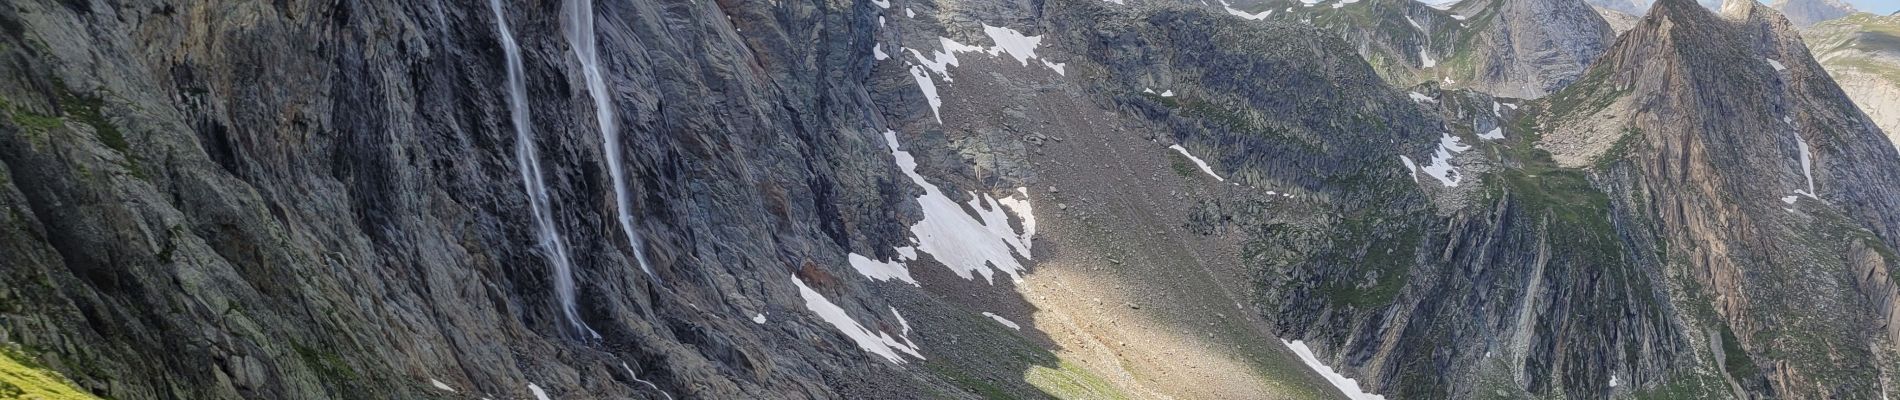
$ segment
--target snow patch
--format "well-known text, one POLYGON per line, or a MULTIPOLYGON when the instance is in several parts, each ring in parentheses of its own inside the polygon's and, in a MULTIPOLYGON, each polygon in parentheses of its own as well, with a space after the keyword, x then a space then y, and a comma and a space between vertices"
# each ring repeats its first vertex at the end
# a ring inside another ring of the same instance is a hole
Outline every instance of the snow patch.
MULTIPOLYGON (((917 162, 909 152, 900 150, 894 131, 885 131, 885 137, 892 154, 903 173, 924 190, 924 194, 917 199, 925 214, 925 218, 911 227, 911 233, 918 240, 915 248, 898 248, 899 253, 910 252, 904 259, 913 259, 918 251, 929 254, 965 279, 973 279, 980 274, 986 282, 994 283, 994 272, 1001 271, 1017 282, 1021 281, 1020 274, 1026 269, 1015 257, 1032 258, 1029 244, 1033 235, 1031 210, 1027 201, 1011 204, 1008 211, 990 195, 968 192, 971 199, 966 203, 978 216, 972 217, 963 206, 952 200, 938 187, 916 172, 917 162), (1007 212, 1020 212, 1026 229, 1023 233, 1015 233, 1009 225, 1007 212)), ((1027 198, 1027 188, 1019 188, 1019 193, 1027 198)))
POLYGON ((1798 150, 1800 151, 1799 160, 1806 183, 1806 190, 1796 190, 1795 193, 1817 199, 1815 184, 1812 174, 1812 161, 1810 148, 1803 137, 1796 131, 1794 135, 1797 141, 1798 150))
POLYGON ((1786 71, 1786 66, 1776 60, 1764 57, 1763 60, 1767 62, 1769 65, 1777 71, 1786 71))
POLYGON ((1462 180, 1462 176, 1449 161, 1455 153, 1461 152, 1471 149, 1468 145, 1462 144, 1458 138, 1445 132, 1441 138, 1440 145, 1433 156, 1430 164, 1419 168, 1428 175, 1433 177, 1448 187, 1457 187, 1462 180))
POLYGON ((1421 60, 1421 68, 1431 68, 1435 67, 1436 61, 1429 54, 1425 46, 1421 45, 1419 49, 1419 56, 1421 60))
POLYGON ((752 317, 752 321, 756 324, 766 324, 767 320, 766 316, 762 313, 758 313, 752 317))
POLYGON ((1037 228, 1036 218, 1033 213, 1033 206, 1029 199, 1029 192, 1027 187, 1018 187, 1017 190, 1021 197, 1007 197, 997 200, 998 203, 1020 219, 1023 230, 1021 234, 1023 249, 1026 253, 1030 251, 1037 228))
POLYGON ((1324 377, 1350 399, 1355 400, 1385 400, 1384 396, 1369 393, 1360 388, 1356 380, 1344 376, 1319 360, 1302 341, 1287 341, 1283 339, 1283 344, 1296 353, 1304 363, 1324 377))
POLYGON ((1021 330, 1021 328, 1018 324, 1003 317, 990 312, 982 312, 982 314, 1009 328, 1016 330, 1021 330))
POLYGON ((924 360, 914 347, 899 342, 886 333, 869 330, 850 317, 844 310, 809 287, 799 278, 793 277, 792 281, 798 288, 807 308, 842 333, 853 339, 860 348, 868 352, 881 356, 894 363, 901 364, 906 362, 899 352, 924 360))
POLYGON ((1267 18, 1274 10, 1268 10, 1257 13, 1248 13, 1242 10, 1232 8, 1228 2, 1224 0, 1220 1, 1223 6, 1224 10, 1231 15, 1237 16, 1247 20, 1259 20, 1267 18))
POLYGON ((1171 90, 1167 90, 1159 94, 1162 97, 1171 97, 1175 96, 1175 93, 1171 90))
POLYGON ((1433 97, 1414 91, 1409 92, 1409 96, 1412 100, 1416 102, 1423 103, 1430 102, 1435 103, 1436 101, 1433 97))
POLYGON ((928 105, 929 105, 937 122, 942 123, 940 109, 942 102, 933 80, 924 70, 925 66, 912 66, 910 72, 917 84, 921 92, 926 96, 928 105))
POLYGON ((1610 380, 1609 383, 1609 387, 1613 388, 1619 386, 1620 383, 1619 378, 1613 375, 1610 380))
POLYGON ((542 388, 535 384, 529 383, 527 386, 531 393, 535 396, 537 400, 551 400, 547 394, 542 388))
POLYGON ((430 381, 434 388, 452 393, 456 393, 457 391, 447 384, 441 381, 431 378, 430 381))
POLYGON ((984 53, 993 57, 1007 54, 1025 66, 1029 66, 1028 59, 1035 58, 1044 66, 1058 74, 1066 76, 1066 64, 1052 62, 1040 57, 1035 53, 1041 42, 1041 36, 1028 36, 1009 28, 984 25, 985 32, 996 45, 987 48, 963 44, 949 38, 939 37, 939 42, 942 50, 932 51, 928 57, 921 51, 914 49, 905 49, 911 52, 920 66, 935 74, 928 74, 921 70, 913 68, 911 73, 927 97, 938 122, 942 122, 940 112, 941 100, 937 93, 934 80, 939 77, 946 83, 955 82, 949 73, 949 67, 961 65, 956 53, 984 53))
POLYGON ((884 60, 889 58, 890 56, 881 49, 881 43, 875 44, 873 49, 874 59, 879 61, 884 60))
POLYGON ((1200 158, 1195 156, 1187 151, 1184 147, 1177 144, 1168 147, 1188 158, 1198 166, 1201 171, 1214 178, 1218 181, 1224 182, 1226 180, 1216 173, 1205 161, 1200 158))
POLYGON ((905 9, 906 17, 909 18, 913 18, 915 17, 915 13, 911 8, 907 7, 905 9))
POLYGON ((1056 63, 1049 61, 1045 59, 1039 59, 1040 62, 1048 68, 1055 72, 1059 75, 1066 76, 1066 67, 1065 63, 1056 63))
POLYGON ((906 320, 896 308, 890 307, 890 311, 898 320, 900 322, 901 330, 900 336, 909 347, 913 349, 920 348, 907 337, 911 331, 911 327, 906 320))
POLYGON ((1400 158, 1402 163, 1411 173, 1412 178, 1414 179, 1415 183, 1419 181, 1417 176, 1418 170, 1417 164, 1407 156, 1401 154, 1400 158))
POLYGON ((1505 138, 1501 127, 1494 127, 1493 129, 1477 136, 1481 139, 1488 140, 1499 140, 1505 138))
POLYGON ((881 8, 887 9, 890 8, 891 4, 888 0, 871 0, 871 2, 881 8))
POLYGON ((887 261, 876 260, 866 256, 851 252, 848 257, 850 265, 862 275, 877 281, 899 280, 916 286, 919 284, 908 274, 908 267, 903 263, 897 260, 887 261))
POLYGON ((1408 15, 1404 17, 1408 23, 1413 27, 1418 30, 1423 31, 1425 28, 1410 16, 1408 15))

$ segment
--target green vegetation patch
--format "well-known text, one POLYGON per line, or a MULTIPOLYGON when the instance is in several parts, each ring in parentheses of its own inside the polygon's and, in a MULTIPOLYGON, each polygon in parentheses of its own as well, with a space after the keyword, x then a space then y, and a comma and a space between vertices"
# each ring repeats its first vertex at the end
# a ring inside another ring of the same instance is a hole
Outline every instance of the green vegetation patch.
POLYGON ((329 381, 335 382, 348 381, 358 381, 362 376, 344 360, 337 352, 321 350, 307 346, 300 342, 293 341, 292 346, 305 365, 329 381))
POLYGON ((1345 220, 1341 230, 1346 237, 1344 243, 1364 243, 1363 252, 1358 258, 1361 267, 1350 277, 1356 278, 1361 273, 1368 270, 1377 271, 1377 278, 1370 287, 1360 287, 1357 279, 1331 283, 1321 287, 1320 292, 1332 303, 1364 308, 1376 307, 1391 303, 1405 285, 1411 268, 1417 261, 1417 247, 1422 235, 1415 226, 1395 234, 1381 235, 1374 232, 1369 222, 1387 220, 1381 217, 1360 217, 1345 220))
POLYGON ((1127 398, 1106 381, 1076 364, 1064 360, 1059 362, 1055 368, 1046 367, 1041 365, 1032 365, 1024 375, 1025 381, 1057 399, 1123 399, 1127 398))
POLYGON ((0 398, 15 399, 60 400, 96 400, 100 398, 77 388, 75 384, 56 372, 51 371, 33 362, 32 358, 10 349, 0 349, 0 398))
POLYGON ((1754 380, 1760 373, 1757 366, 1748 353, 1741 347, 1741 343, 1727 324, 1719 324, 1722 343, 1725 369, 1736 381, 1747 382, 1754 380))
POLYGON ((1198 168, 1194 165, 1184 156, 1176 152, 1168 151, 1165 154, 1169 160, 1171 169, 1177 174, 1185 178, 1193 179, 1200 174, 1198 168))

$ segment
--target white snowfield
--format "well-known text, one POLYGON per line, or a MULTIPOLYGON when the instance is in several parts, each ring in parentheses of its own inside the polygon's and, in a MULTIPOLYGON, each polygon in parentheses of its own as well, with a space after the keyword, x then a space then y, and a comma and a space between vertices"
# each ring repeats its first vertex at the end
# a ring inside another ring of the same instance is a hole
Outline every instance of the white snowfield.
POLYGON ((1360 388, 1355 380, 1344 376, 1319 360, 1302 341, 1288 341, 1281 339, 1284 344, 1298 355, 1304 363, 1324 377, 1350 399, 1355 400, 1385 400, 1384 396, 1366 392, 1360 388))
POLYGON ((529 383, 527 386, 531 393, 535 396, 537 400, 550 400, 549 396, 542 388, 535 384, 529 383))
MULTIPOLYGON (((1018 283, 1025 269, 1017 257, 1032 259, 1030 244, 1033 240, 1034 230, 1033 210, 1028 200, 1000 202, 986 194, 967 192, 971 199, 965 204, 978 215, 973 217, 964 207, 947 196, 943 191, 916 172, 916 160, 909 152, 900 150, 895 131, 885 131, 885 139, 901 171, 916 184, 924 189, 924 194, 917 199, 926 216, 910 228, 917 241, 916 246, 897 249, 904 260, 916 260, 916 253, 927 253, 966 280, 980 275, 986 282, 994 283, 994 274, 1000 271, 1018 283), (1024 229, 1019 234, 1008 223, 1009 212, 1022 218, 1024 229)), ((1017 192, 1026 199, 1028 190, 1020 187, 1017 192)))
POLYGON ((1221 182, 1225 181, 1224 177, 1217 174, 1205 161, 1189 152, 1182 146, 1177 144, 1169 146, 1169 148, 1181 154, 1189 159, 1198 166, 1201 171, 1221 182))
POLYGON ((914 346, 906 342, 899 342, 886 333, 868 329, 849 316, 844 310, 808 286, 800 278, 792 277, 792 281, 798 288, 807 308, 839 331, 852 339, 863 350, 883 357, 895 364, 902 364, 908 361, 900 353, 920 359, 924 359, 914 346))
POLYGON ((877 260, 852 252, 848 257, 850 265, 860 274, 877 281, 889 281, 894 279, 915 285, 919 285, 909 274, 907 266, 898 260, 885 261, 877 260))
POLYGON ((1249 20, 1259 20, 1267 18, 1274 10, 1268 10, 1257 13, 1248 13, 1238 9, 1232 8, 1228 2, 1224 0, 1219 1, 1227 13, 1249 20))
POLYGON ((1490 140, 1499 140, 1505 138, 1502 127, 1496 127, 1484 133, 1478 135, 1479 139, 1490 140))
POLYGON ((1432 157, 1431 164, 1416 168, 1409 159, 1402 156, 1407 165, 1425 173, 1441 182, 1446 187, 1457 187, 1462 180, 1462 176, 1449 161, 1455 153, 1463 152, 1471 148, 1461 143, 1459 138, 1446 133, 1441 138, 1440 145, 1432 157))
POLYGON ((987 48, 963 44, 948 38, 938 37, 942 50, 932 51, 928 57, 918 49, 907 49, 913 56, 917 64, 909 71, 926 97, 938 122, 942 122, 940 111, 942 101, 938 94, 935 79, 941 79, 946 84, 954 81, 949 72, 950 67, 960 66, 959 53, 982 53, 993 57, 1007 55, 1026 66, 1030 65, 1028 60, 1035 59, 1042 65, 1060 75, 1066 75, 1066 64, 1048 61, 1035 53, 1041 42, 1041 36, 1027 36, 1009 28, 984 25, 984 31, 996 45, 987 48))

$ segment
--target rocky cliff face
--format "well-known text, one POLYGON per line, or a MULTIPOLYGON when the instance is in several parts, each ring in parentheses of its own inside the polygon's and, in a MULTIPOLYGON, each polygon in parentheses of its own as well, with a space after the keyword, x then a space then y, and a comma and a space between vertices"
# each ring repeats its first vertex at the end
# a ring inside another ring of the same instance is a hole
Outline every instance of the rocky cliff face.
POLYGON ((1260 10, 1263 19, 1303 22, 1326 30, 1357 46, 1358 52, 1397 87, 1433 80, 1449 87, 1466 87, 1500 96, 1519 98, 1538 98, 1575 79, 1585 65, 1594 59, 1615 36, 1609 24, 1587 4, 1579 0, 1498 1, 1463 1, 1438 8, 1414 1, 1370 0, 1329 2, 1266 1, 1256 5, 1226 5, 1238 15, 1260 10))
POLYGON ((1879 16, 1863 13, 1858 13, 1845 17, 1826 21, 1803 30, 1802 35, 1814 53, 1815 57, 1860 109, 1867 114, 1879 128, 1900 143, 1900 120, 1900 15, 1879 16))
POLYGON ((1806 27, 1825 21, 1847 16, 1855 13, 1855 9, 1850 5, 1838 0, 1776 0, 1770 5, 1782 14, 1792 23, 1799 27, 1806 27))
MULTIPOLYGON (((1468 93, 1420 91, 1419 103, 1453 117, 1438 151, 1400 158, 1430 200, 1422 203, 1336 204, 1331 211, 1269 218, 1264 242, 1308 244, 1303 250, 1268 253, 1263 269, 1289 271, 1279 293, 1280 320, 1362 376, 1376 377, 1379 392, 1409 398, 1661 396, 1666 398, 1873 397, 1890 392, 1892 274, 1896 154, 1810 57, 1789 23, 1762 6, 1743 7, 1724 17, 1688 1, 1663 1, 1574 84, 1538 101, 1520 103, 1468 93)), ((1403 199, 1408 189, 1385 195, 1403 199)))
POLYGON ((1094 1, 493 1, 480 4, 205 0, 102 3, 28 0, 0 7, 0 339, 96 394, 122 399, 333 398, 1335 398, 1367 391, 1397 398, 1858 397, 1891 394, 1900 198, 1900 155, 1866 123, 1778 16, 1758 6, 1720 17, 1685 0, 1665 0, 1612 46, 1603 20, 1578 0, 1470 2, 1445 10, 1390 0, 1184 4, 1094 1))
POLYGON ((1578 79, 1584 68, 1601 54, 1615 36, 1611 26, 1587 4, 1581 1, 1495 1, 1464 1, 1451 8, 1452 13, 1466 16, 1465 20, 1478 27, 1471 39, 1459 42, 1453 47, 1443 66, 1447 82, 1462 82, 1462 86, 1501 97, 1539 98, 1578 79))

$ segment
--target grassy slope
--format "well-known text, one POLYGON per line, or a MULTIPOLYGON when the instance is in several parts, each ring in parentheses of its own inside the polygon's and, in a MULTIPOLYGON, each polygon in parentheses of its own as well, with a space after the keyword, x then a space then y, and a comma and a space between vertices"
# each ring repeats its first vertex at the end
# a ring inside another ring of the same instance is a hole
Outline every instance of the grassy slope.
POLYGON ((62 376, 32 362, 30 358, 8 349, 0 351, 0 398, 13 399, 78 400, 95 400, 99 398, 76 388, 62 376))

